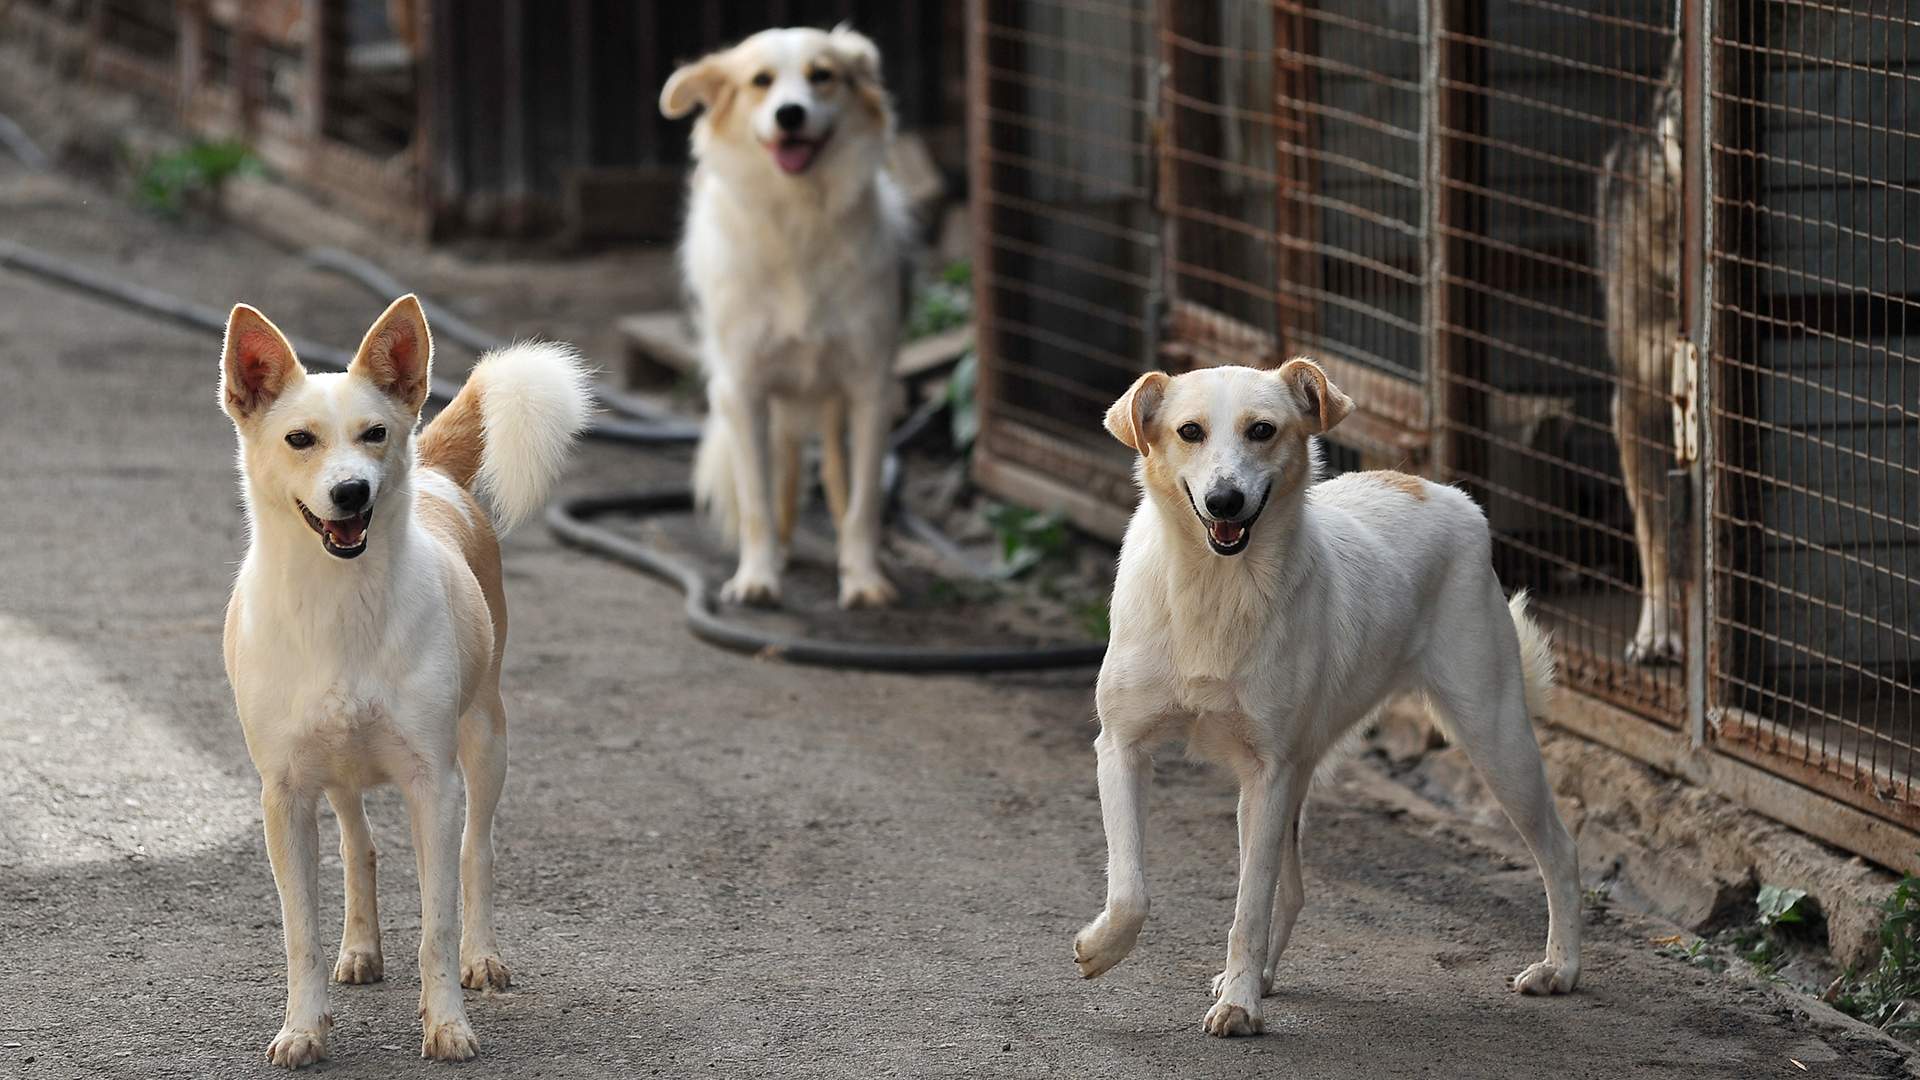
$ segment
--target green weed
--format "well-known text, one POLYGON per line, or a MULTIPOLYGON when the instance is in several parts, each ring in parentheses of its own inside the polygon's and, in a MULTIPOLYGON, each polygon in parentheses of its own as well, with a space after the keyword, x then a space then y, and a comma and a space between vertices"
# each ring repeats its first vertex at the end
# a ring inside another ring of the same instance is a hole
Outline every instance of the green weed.
POLYGON ((1920 1020, 1903 1018, 1909 1000, 1920 996, 1920 877, 1905 876, 1881 906, 1883 917, 1879 931, 1881 950, 1874 968, 1859 976, 1850 973, 1834 1003, 1842 1011, 1883 1029, 1906 1032, 1920 1029, 1920 1020))
POLYGON ((193 205, 215 201, 225 183, 237 176, 255 174, 263 170, 260 161, 244 143, 231 140, 193 142, 180 150, 155 156, 142 167, 135 183, 135 200, 148 210, 169 218, 179 218, 193 205))

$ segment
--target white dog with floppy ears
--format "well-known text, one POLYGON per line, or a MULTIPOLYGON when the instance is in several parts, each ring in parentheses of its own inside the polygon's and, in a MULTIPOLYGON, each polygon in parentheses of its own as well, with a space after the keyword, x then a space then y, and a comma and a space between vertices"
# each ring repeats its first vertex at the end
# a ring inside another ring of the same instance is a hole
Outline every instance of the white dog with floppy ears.
POLYGON ((454 400, 416 437, 417 418, 428 396, 431 344, 425 316, 414 296, 396 300, 367 333, 347 373, 307 373, 286 338, 258 311, 240 304, 230 314, 222 360, 221 400, 237 431, 250 541, 227 611, 224 653, 248 750, 260 776, 266 844, 281 902, 288 977, 284 1024, 266 1051, 272 1063, 294 1069, 325 1057, 332 1018, 319 936, 317 802, 324 793, 340 822, 346 921, 332 976, 343 984, 379 981, 383 974, 373 848, 361 792, 384 782, 398 785, 409 809, 420 884, 422 1057, 459 1061, 477 1053, 461 987, 503 989, 510 983, 494 930, 492 820, 506 775, 506 717, 499 686, 507 626, 497 535, 537 510, 590 410, 586 373, 569 347, 524 343, 483 356, 454 400))
POLYGON ((677 70, 661 90, 660 109, 671 119, 704 109, 693 131, 694 170, 681 255, 684 274, 696 304, 710 410, 694 469, 695 495, 741 552, 737 571, 722 589, 722 599, 759 605, 778 602, 784 548, 796 516, 801 443, 813 433, 822 436, 822 479, 839 537, 840 603, 846 607, 881 606, 897 598, 879 563, 882 467, 894 396, 892 364, 900 326, 908 220, 903 197, 883 167, 894 119, 879 73, 879 51, 868 38, 842 26, 830 32, 806 28, 768 30, 677 70))
POLYGON ((1580 892, 1575 846, 1557 813, 1529 717, 1542 710, 1555 678, 1550 644, 1525 612, 1524 594, 1507 601, 1493 571, 1488 522, 1465 493, 1402 473, 1365 471, 1318 483, 1315 438, 1347 417, 1353 403, 1308 359, 1296 359, 1271 372, 1236 366, 1140 377, 1106 415, 1106 428, 1138 454, 1136 474, 1143 495, 1125 535, 1112 599, 1110 644, 1097 683, 1097 775, 1109 856, 1106 908, 1073 941, 1081 975, 1096 978, 1129 955, 1149 911, 1142 857, 1145 791, 1155 743, 1184 736, 1191 751, 1232 768, 1239 782, 1240 877, 1226 959, 1203 1027, 1213 1036, 1248 1035, 1263 1030, 1262 1004, 1304 901, 1300 861, 1301 810, 1317 764, 1391 693, 1420 690, 1469 756, 1531 850, 1546 884, 1550 923, 1544 959, 1518 973, 1511 988, 1529 994, 1573 990, 1579 974, 1580 892))

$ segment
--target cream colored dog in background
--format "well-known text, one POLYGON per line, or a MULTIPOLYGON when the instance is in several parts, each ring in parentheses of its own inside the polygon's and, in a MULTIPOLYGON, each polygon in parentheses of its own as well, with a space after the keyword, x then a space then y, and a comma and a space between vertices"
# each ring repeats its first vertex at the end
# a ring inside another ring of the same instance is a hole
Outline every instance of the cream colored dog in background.
POLYGON ((421 975, 422 1057, 459 1060, 477 1053, 461 990, 508 986, 493 926, 491 824, 508 765, 499 677, 507 630, 497 535, 538 509, 590 410, 586 375, 569 347, 521 344, 484 356, 457 397, 415 440, 414 429, 428 394, 431 340, 421 307, 411 295, 395 302, 369 330, 346 374, 307 374, 285 337, 260 312, 241 304, 230 315, 222 362, 221 399, 237 430, 250 541, 227 612, 224 655, 250 754, 260 774, 266 840, 282 908, 289 980, 284 1025, 266 1051, 271 1062, 294 1069, 323 1058, 332 1021, 319 935, 317 801, 324 792, 340 822, 346 893, 344 933, 332 975, 343 983, 377 982, 383 971, 371 841, 361 791, 389 781, 400 787, 412 820, 422 904, 421 975))
POLYGON ((695 466, 695 494, 741 551, 737 571, 721 590, 722 599, 759 605, 778 602, 783 555, 796 515, 801 445, 814 432, 823 436, 823 482, 839 536, 840 603, 846 607, 880 606, 897 598, 879 563, 882 467, 895 392, 891 372, 901 321, 903 269, 909 231, 904 199, 883 168, 894 120, 879 74, 879 52, 868 38, 842 27, 829 32, 811 29, 770 29, 676 71, 663 88, 659 108, 671 119, 704 109, 693 131, 694 170, 681 261, 696 306, 710 410, 695 466))
POLYGON ((1074 938, 1075 960, 1083 977, 1095 978, 1128 956, 1149 913, 1142 861, 1144 793, 1155 743, 1184 736, 1191 751, 1232 768, 1239 781, 1240 878, 1225 968, 1215 981, 1204 1030, 1221 1037, 1262 1031, 1262 1004, 1304 901, 1300 861, 1300 814, 1317 764, 1391 693, 1421 690, 1469 756, 1533 853, 1546 884, 1550 921, 1545 959, 1520 971, 1511 987, 1527 994, 1573 990, 1579 974, 1580 890, 1575 847, 1555 808, 1529 717, 1539 714, 1554 685, 1550 645, 1525 612, 1524 594, 1506 601, 1493 571, 1487 520, 1465 493, 1400 473, 1363 471, 1318 484, 1316 436, 1339 424, 1353 404, 1312 361, 1297 358, 1273 373, 1238 366, 1141 377, 1107 414, 1107 429, 1139 454, 1136 475, 1143 495, 1125 536, 1112 600, 1111 641, 1098 680, 1098 784, 1110 857, 1105 910, 1074 938))

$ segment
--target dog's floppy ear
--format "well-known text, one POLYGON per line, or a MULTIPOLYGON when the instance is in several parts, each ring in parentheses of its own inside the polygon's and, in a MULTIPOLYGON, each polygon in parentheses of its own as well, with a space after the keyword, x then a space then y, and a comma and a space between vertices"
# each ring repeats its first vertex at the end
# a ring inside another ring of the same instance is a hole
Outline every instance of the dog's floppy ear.
POLYGON ((349 368, 349 375, 367 379, 383 392, 403 404, 410 414, 417 415, 426 401, 430 384, 432 343, 425 315, 416 297, 410 293, 394 301, 367 332, 349 368))
POLYGON ((1105 427, 1118 440, 1145 457, 1151 454, 1151 425, 1165 394, 1170 378, 1165 372, 1151 371, 1140 376, 1123 396, 1110 407, 1105 418, 1105 427))
POLYGON ((841 22, 830 32, 829 39, 832 50, 841 63, 848 86, 876 115, 884 119, 890 115, 890 104, 881 79, 879 49, 871 39, 853 29, 851 22, 841 22))
POLYGON ((1332 382, 1318 364, 1304 356, 1286 362, 1278 371, 1278 377, 1294 396, 1307 416, 1318 423, 1312 433, 1319 434, 1330 430, 1350 414, 1354 407, 1353 401, 1332 382))
POLYGON ((305 370, 298 362, 292 346, 276 326, 257 310, 245 304, 236 304, 230 313, 223 348, 220 385, 223 408, 236 422, 247 421, 267 409, 281 395, 305 377, 305 370))
POLYGON ((726 76, 718 54, 713 54, 699 60, 682 65, 669 78, 662 89, 659 104, 662 114, 669 119, 679 119, 691 113, 698 107, 713 107, 721 90, 726 84, 726 76))

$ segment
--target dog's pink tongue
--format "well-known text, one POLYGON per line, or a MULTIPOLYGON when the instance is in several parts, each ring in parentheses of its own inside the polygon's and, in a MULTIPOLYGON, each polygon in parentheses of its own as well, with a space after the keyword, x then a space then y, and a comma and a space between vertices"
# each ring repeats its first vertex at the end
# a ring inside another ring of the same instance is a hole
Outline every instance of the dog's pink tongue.
POLYGON ((345 549, 358 546, 364 538, 368 523, 365 516, 359 515, 349 519, 326 521, 327 536, 336 546, 345 549))
POLYGON ((1215 541, 1225 546, 1229 546, 1238 542, 1244 534, 1245 528, 1241 524, 1229 522, 1212 522, 1209 527, 1215 541))
POLYGON ((775 145, 773 152, 777 165, 787 174, 797 174, 809 167, 817 150, 817 144, 800 140, 783 140, 775 145))

